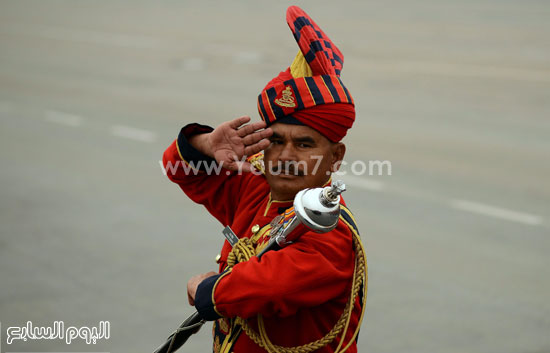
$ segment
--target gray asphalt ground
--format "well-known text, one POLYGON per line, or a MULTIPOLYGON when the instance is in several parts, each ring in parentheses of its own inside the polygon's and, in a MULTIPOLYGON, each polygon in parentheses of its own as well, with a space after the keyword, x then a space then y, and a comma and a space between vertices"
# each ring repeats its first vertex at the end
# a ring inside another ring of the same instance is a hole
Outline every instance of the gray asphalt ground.
MULTIPOLYGON (((184 124, 196 121, 212 125, 245 114, 257 119, 256 96, 267 82, 292 61, 298 49, 285 22, 286 1, 181 2, 175 1, 35 1, 0 1, 0 312, 2 352, 72 351, 91 352, 151 352, 193 309, 186 304, 186 282, 191 275, 215 269, 214 259, 222 243, 221 226, 163 176, 158 160, 184 124), (81 341, 68 345, 59 340, 5 343, 7 328, 26 324, 49 326, 60 320, 67 326, 96 326, 107 319, 111 324, 111 337, 89 346, 81 341)), ((349 183, 345 198, 357 218, 367 250, 369 269, 368 306, 359 341, 360 352, 500 352, 550 353, 550 3, 543 1, 449 0, 338 2, 305 0, 299 2, 343 50, 346 60, 342 77, 357 102, 358 118, 346 139, 348 161, 390 160, 393 175, 341 177, 349 183)), ((210 352, 210 327, 206 327, 183 347, 182 352, 210 352)))

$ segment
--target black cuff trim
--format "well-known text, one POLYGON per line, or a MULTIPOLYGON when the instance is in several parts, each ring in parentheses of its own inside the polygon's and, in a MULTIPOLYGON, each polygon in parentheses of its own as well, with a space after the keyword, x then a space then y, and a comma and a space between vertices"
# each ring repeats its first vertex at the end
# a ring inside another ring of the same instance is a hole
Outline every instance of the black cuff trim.
POLYGON ((200 152, 189 143, 188 139, 193 136, 199 134, 208 133, 214 130, 213 128, 208 126, 195 123, 189 124, 182 128, 179 134, 177 141, 178 149, 181 157, 187 162, 193 166, 199 166, 202 171, 205 164, 215 163, 215 161, 212 157, 207 156, 200 152))
POLYGON ((207 278, 200 283, 197 289, 195 297, 195 306, 201 318, 209 321, 216 320, 222 317, 216 310, 215 307, 214 298, 213 300, 215 285, 219 279, 223 274, 212 276, 207 278))

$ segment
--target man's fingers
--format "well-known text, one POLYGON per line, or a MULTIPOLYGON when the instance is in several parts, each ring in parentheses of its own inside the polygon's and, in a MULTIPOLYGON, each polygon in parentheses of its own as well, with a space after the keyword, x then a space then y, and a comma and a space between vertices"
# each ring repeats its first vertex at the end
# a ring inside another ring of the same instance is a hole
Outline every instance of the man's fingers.
POLYGON ((236 129, 240 127, 242 125, 250 121, 252 119, 248 116, 243 116, 229 121, 229 126, 234 129, 236 129))
POLYGON ((255 132, 256 131, 265 128, 266 124, 262 121, 258 122, 254 122, 254 123, 243 126, 238 130, 238 134, 240 137, 244 137, 255 132))
POLYGON ((265 149, 270 145, 270 141, 266 139, 263 139, 258 142, 253 144, 246 147, 245 147, 244 151, 245 155, 249 156, 257 153, 265 149))
POLYGON ((242 140, 246 147, 247 146, 254 144, 260 141, 261 140, 271 136, 271 135, 270 131, 263 130, 245 136, 242 140))
POLYGON ((244 137, 252 133, 258 129, 255 129, 254 127, 255 123, 251 124, 249 124, 241 127, 241 128, 238 129, 237 133, 239 137, 244 137))
POLYGON ((273 134, 273 130, 271 128, 267 128, 261 131, 260 132, 262 136, 262 138, 268 138, 272 136, 273 134))

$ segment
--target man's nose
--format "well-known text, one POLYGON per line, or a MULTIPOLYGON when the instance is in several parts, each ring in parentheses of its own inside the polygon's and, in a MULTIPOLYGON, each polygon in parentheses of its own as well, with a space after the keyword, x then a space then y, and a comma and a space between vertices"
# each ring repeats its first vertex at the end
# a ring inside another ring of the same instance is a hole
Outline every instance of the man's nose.
POLYGON ((282 150, 279 156, 279 160, 284 161, 292 161, 296 160, 296 156, 295 151, 293 144, 289 143, 288 143, 284 145, 282 150))

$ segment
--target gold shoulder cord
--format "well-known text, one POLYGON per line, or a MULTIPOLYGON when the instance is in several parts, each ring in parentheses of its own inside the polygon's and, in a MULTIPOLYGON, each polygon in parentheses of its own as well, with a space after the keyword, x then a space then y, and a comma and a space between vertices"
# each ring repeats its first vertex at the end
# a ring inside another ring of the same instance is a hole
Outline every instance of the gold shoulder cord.
MULTIPOLYGON (((356 338, 365 312, 368 276, 365 252, 359 235, 342 217, 341 219, 346 223, 353 233, 353 241, 355 253, 355 266, 353 276, 353 284, 350 299, 347 303, 343 313, 330 332, 320 339, 301 346, 293 347, 286 347, 275 345, 269 339, 265 327, 262 315, 257 316, 259 332, 256 332, 248 323, 244 318, 236 317, 236 323, 240 325, 248 336, 257 344, 266 350, 270 353, 309 353, 321 348, 329 344, 342 332, 340 342, 335 352, 345 352, 356 338), (345 347, 342 348, 349 326, 355 301, 360 291, 362 291, 363 297, 363 303, 359 320, 358 325, 352 337, 345 347)), ((248 238, 241 238, 230 253, 227 261, 229 267, 233 267, 237 263, 249 260, 255 253, 252 241, 248 238)))

